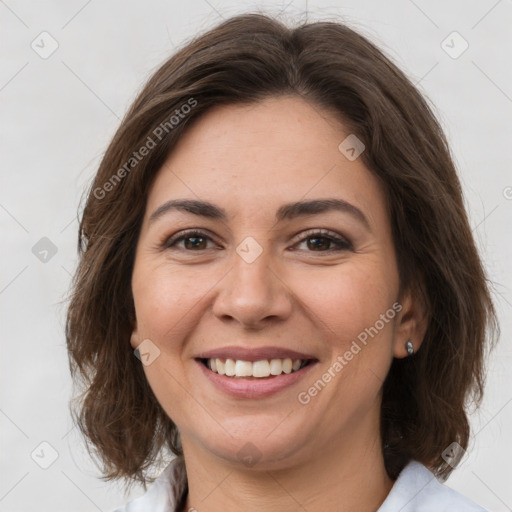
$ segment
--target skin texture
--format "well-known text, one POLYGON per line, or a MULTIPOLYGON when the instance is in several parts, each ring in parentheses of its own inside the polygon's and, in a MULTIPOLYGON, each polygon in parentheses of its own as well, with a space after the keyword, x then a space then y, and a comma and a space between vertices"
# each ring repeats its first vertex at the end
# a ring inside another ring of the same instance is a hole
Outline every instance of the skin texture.
POLYGON ((381 184, 359 159, 350 162, 337 148, 349 133, 332 114, 297 97, 277 97, 250 105, 229 105, 214 108, 188 130, 160 170, 151 188, 136 254, 132 283, 137 320, 130 344, 135 348, 147 338, 159 348, 160 356, 143 369, 158 400, 180 430, 189 480, 188 506, 201 511, 252 510, 346 510, 375 511, 394 484, 385 473, 379 429, 381 387, 394 357, 406 357, 405 343, 412 338, 417 351, 426 330, 419 305, 407 292, 399 297, 399 278, 385 198, 381 184), (259 399, 235 399, 212 386, 193 357, 203 351, 234 345, 252 348, 267 346, 284 347, 314 355, 319 361, 305 379, 270 397, 259 399), (308 390, 351 345, 358 335, 377 321, 397 300, 402 308, 336 375, 307 405, 297 400, 298 393, 308 390), (281 204, 322 198, 340 198, 362 210, 370 227, 346 212, 330 211, 275 223, 275 213, 281 204), (206 200, 227 210, 227 222, 173 210, 150 222, 149 216, 167 200, 181 198, 206 200), (247 263, 235 249, 248 236, 255 238, 263 251, 253 263, 247 263), (162 247, 170 236, 192 228, 199 229, 211 238, 180 240, 172 247, 162 247), (260 459, 250 468, 241 462, 236 453, 249 442, 257 448, 260 459), (337 250, 336 244, 312 235, 321 228, 349 241, 352 247, 337 250))

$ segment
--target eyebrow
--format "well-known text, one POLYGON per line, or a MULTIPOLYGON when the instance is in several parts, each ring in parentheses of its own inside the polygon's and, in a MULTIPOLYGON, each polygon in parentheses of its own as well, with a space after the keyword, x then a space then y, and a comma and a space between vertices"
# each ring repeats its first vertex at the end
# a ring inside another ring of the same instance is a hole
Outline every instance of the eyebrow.
MULTIPOLYGON (((291 220, 303 216, 319 214, 334 210, 346 213, 362 223, 370 231, 370 225, 368 219, 360 209, 353 205, 343 200, 336 198, 327 198, 307 201, 302 201, 284 204, 276 212, 276 222, 280 222, 284 220, 291 220)), ((187 199, 174 199, 164 203, 155 210, 150 216, 149 221, 151 223, 173 210, 181 211, 203 217, 226 222, 228 218, 227 212, 222 208, 206 201, 187 199)))

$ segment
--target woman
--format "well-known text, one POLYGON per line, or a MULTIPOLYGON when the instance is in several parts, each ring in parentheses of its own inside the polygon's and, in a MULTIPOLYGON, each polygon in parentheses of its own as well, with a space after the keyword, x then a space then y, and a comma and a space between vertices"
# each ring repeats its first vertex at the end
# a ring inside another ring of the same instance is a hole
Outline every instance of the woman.
POLYGON ((158 460, 169 465, 146 494, 118 511, 246 510, 475 511, 484 509, 441 484, 461 459, 469 439, 466 398, 482 399, 484 351, 495 329, 495 313, 463 205, 461 189, 444 135, 423 97, 377 47, 344 25, 328 22, 307 24, 291 29, 261 14, 234 17, 189 43, 154 74, 127 114, 105 154, 89 194, 80 226, 80 260, 68 314, 67 337, 72 373, 86 385, 76 412, 76 420, 102 463, 105 477, 145 483, 158 460))

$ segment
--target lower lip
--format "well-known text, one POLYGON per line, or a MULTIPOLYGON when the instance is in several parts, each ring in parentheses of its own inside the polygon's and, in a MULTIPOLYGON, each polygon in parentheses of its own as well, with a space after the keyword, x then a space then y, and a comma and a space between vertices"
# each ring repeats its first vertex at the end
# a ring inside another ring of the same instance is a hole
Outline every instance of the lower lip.
POLYGON ((200 361, 196 361, 204 374, 216 388, 234 397, 254 399, 268 397, 294 385, 306 376, 315 365, 317 361, 310 363, 302 369, 289 374, 282 374, 274 377, 255 379, 248 379, 227 377, 214 372, 209 369, 200 361))

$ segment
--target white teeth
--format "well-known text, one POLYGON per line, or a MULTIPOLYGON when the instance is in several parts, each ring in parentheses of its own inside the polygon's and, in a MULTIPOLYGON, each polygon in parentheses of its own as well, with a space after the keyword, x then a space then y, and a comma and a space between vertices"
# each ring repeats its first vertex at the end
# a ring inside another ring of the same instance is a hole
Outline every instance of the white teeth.
POLYGON ((285 358, 282 364, 283 368, 283 372, 287 374, 291 373, 293 364, 291 359, 289 358, 286 359, 285 358))
POLYGON ((280 375, 282 372, 282 363, 281 359, 272 359, 270 362, 270 373, 273 375, 280 375))
MULTIPOLYGON (((216 370, 213 370, 213 367, 212 370, 212 371, 216 371, 219 375, 225 375, 226 371, 225 370, 225 363, 223 360, 219 359, 215 359, 215 362, 216 370)), ((208 360, 211 361, 211 360, 212 359, 208 360)))
POLYGON ((268 377, 270 374, 270 365, 268 361, 269 360, 260 360, 262 361, 257 361, 252 364, 253 368, 252 369, 252 376, 257 377, 263 378, 264 377, 268 377))
POLYGON ((241 360, 213 358, 207 360, 206 364, 213 372, 230 377, 246 377, 265 378, 271 375, 276 376, 283 374, 281 373, 289 374, 300 369, 304 366, 305 361, 299 359, 293 360, 290 358, 281 359, 261 360, 253 362, 241 360))
POLYGON ((238 377, 247 376, 251 376, 253 373, 253 363, 246 361, 240 360, 236 360, 235 367, 235 375, 238 377))
POLYGON ((231 359, 227 359, 225 363, 225 372, 226 376, 235 376, 236 366, 235 360, 231 359))

